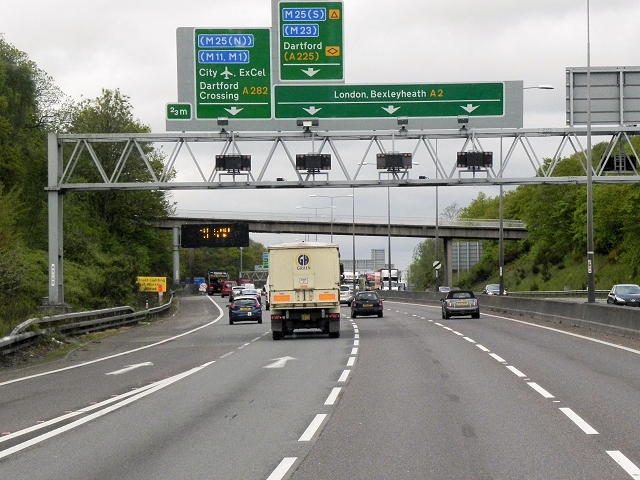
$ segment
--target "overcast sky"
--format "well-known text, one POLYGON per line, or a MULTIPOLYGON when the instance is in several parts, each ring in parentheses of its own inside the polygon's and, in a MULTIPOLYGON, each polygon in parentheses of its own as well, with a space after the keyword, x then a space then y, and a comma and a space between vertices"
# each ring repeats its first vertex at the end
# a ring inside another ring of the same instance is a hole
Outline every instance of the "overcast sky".
MULTIPOLYGON (((587 0, 474 0, 405 0, 399 3, 379 0, 344 0, 344 40, 346 83, 388 84, 522 80, 525 86, 552 84, 555 90, 528 90, 524 98, 524 127, 565 127, 565 68, 587 66, 587 0)), ((25 53, 53 78, 61 90, 76 100, 97 97, 103 88, 118 89, 131 99, 135 116, 155 132, 165 132, 165 104, 177 101, 176 27, 226 28, 271 27, 271 0, 197 1, 192 0, 143 2, 134 0, 48 1, 23 0, 4 3, 0 17, 0 30, 6 41, 25 53)), ((640 0, 590 0, 591 66, 640 66, 640 35, 636 32, 640 16, 640 0)), ((243 191, 222 196, 207 192, 179 192, 174 195, 179 210, 233 211, 240 205, 254 212, 300 213, 294 206, 326 207, 328 202, 309 198, 309 189, 278 194, 243 191)), ((414 189, 392 190, 391 217, 435 217, 435 193, 414 189)), ((387 189, 356 190, 355 202, 356 216, 379 216, 381 224, 387 221, 387 189)), ((478 194, 478 189, 463 187, 439 188, 439 210, 454 202, 463 207, 478 194)), ((410 264, 416 239, 392 239, 392 262, 402 269, 410 264)), ((371 248, 387 248, 387 238, 358 239, 356 257, 368 259, 371 248)), ((264 244, 295 240, 295 236, 254 236, 264 244)), ((350 215, 350 199, 334 199, 337 214, 350 215)), ((351 259, 351 238, 337 238, 348 255, 351 259)), ((319 195, 348 195, 352 190, 322 190, 319 195)), ((487 187, 487 196, 497 196, 497 187, 487 187)))

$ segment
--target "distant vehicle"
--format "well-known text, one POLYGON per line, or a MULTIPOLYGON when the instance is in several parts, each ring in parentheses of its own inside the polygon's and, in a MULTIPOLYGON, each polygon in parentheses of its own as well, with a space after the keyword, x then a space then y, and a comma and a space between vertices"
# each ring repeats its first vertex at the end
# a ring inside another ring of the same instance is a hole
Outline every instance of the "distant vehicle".
POLYGON ((350 306, 352 302, 354 297, 354 293, 351 286, 346 284, 341 284, 340 287, 340 304, 345 304, 349 306, 350 306))
MULTIPOLYGON (((499 295, 500 289, 500 285, 498 284, 487 284, 485 288, 482 293, 489 295, 499 295)), ((507 295, 507 292, 506 287, 503 291, 503 295, 507 295)))
POLYGON ((451 291, 451 288, 447 286, 440 286, 438 291, 441 293, 447 293, 451 291))
POLYGON ((224 281, 221 290, 221 297, 223 298, 230 295, 231 289, 235 286, 237 286, 237 282, 228 280, 224 281))
POLYGON ((262 322, 262 308, 260 302, 253 296, 237 296, 232 303, 228 305, 229 311, 229 324, 232 325, 237 321, 257 321, 260 325, 262 322))
POLYGON ((640 307, 640 286, 633 284, 618 284, 613 286, 607 297, 607 303, 609 304, 631 306, 640 307))
POLYGON ((237 296, 241 295, 243 290, 245 289, 245 285, 239 285, 232 287, 232 288, 229 294, 229 302, 233 302, 235 296, 237 296))
POLYGON ((209 295, 220 294, 222 289, 222 286, 225 281, 229 279, 229 275, 227 271, 215 271, 211 270, 213 271, 208 271, 207 277, 207 281, 208 287, 207 292, 209 295))
POLYGON ((469 315, 473 318, 480 318, 480 311, 478 301, 473 292, 465 290, 453 290, 447 293, 446 297, 442 299, 442 319, 448 319, 452 316, 464 316, 469 315))
POLYGON ((383 302, 377 291, 373 290, 374 291, 362 291, 356 293, 351 304, 351 318, 355 318, 362 315, 376 315, 381 319, 383 316, 383 302))
POLYGON ((251 296, 255 297, 258 301, 258 302, 262 304, 262 297, 261 292, 259 289, 251 288, 246 288, 241 291, 241 296, 251 296))

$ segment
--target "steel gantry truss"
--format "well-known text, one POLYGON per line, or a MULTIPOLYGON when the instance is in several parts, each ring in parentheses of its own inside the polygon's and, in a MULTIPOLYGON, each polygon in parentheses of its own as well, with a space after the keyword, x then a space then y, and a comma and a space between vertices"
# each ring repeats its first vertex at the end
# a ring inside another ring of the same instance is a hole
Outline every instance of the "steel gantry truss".
MULTIPOLYGON (((466 185, 586 184, 587 156, 583 145, 588 133, 584 127, 529 129, 478 129, 465 127, 448 130, 412 130, 404 125, 396 130, 346 131, 333 132, 304 127, 300 131, 278 132, 180 132, 161 134, 49 134, 48 146, 49 258, 49 299, 52 304, 63 303, 62 246, 63 193, 75 191, 132 190, 167 190, 394 187, 399 186, 428 187, 466 185), (411 152, 414 162, 410 170, 378 170, 364 167, 372 164, 366 161, 376 153, 411 152), (326 172, 302 172, 296 169, 295 154, 309 153, 330 153, 339 167, 326 172), (494 165, 487 168, 457 168, 456 151, 494 151, 494 165), (247 171, 217 171, 213 162, 216 155, 242 154, 250 152, 253 166, 247 171), (585 176, 555 176, 554 172, 560 160, 576 154, 581 162, 585 176)), ((615 126, 609 127, 592 127, 591 134, 599 143, 606 143, 605 153, 592 168, 593 183, 636 183, 640 177, 636 161, 638 154, 630 140, 640 133, 639 126, 615 126), (610 170, 611 159, 620 167, 610 170)))

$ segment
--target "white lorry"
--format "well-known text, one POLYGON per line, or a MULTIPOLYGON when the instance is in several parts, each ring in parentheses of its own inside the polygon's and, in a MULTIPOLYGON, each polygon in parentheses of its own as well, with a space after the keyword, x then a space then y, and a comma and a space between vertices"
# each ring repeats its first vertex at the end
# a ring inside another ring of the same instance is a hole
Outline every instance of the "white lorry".
POLYGON ((331 338, 338 338, 340 334, 340 295, 341 265, 338 245, 330 243, 306 242, 297 242, 269 246, 268 250, 269 256, 269 280, 268 289, 272 335, 274 340, 280 340, 286 335, 291 335, 295 329, 319 329, 331 338))

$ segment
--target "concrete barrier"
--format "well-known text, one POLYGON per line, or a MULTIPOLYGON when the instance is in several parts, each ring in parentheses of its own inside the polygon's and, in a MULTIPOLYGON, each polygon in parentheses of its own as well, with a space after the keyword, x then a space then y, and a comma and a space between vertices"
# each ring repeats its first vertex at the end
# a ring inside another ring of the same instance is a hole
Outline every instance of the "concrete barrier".
MULTIPOLYGON (((640 308, 634 307, 625 307, 600 303, 589 303, 579 300, 575 301, 511 296, 494 296, 478 294, 481 311, 542 320, 572 326, 576 326, 600 332, 613 334, 640 339, 640 308)), ((439 305, 445 294, 434 292, 420 292, 380 291, 383 299, 391 301, 435 305, 439 305)))

